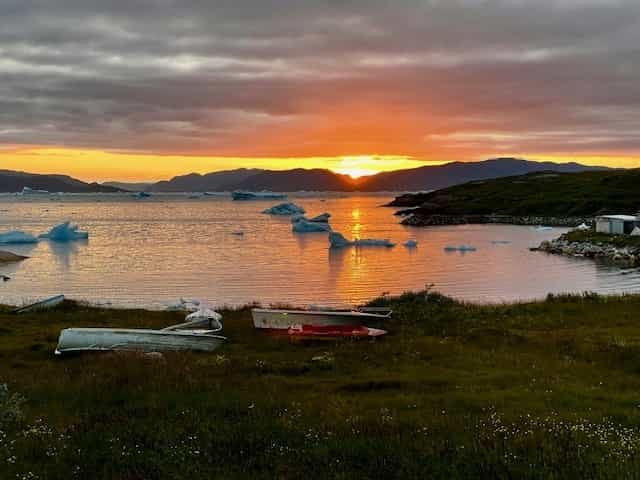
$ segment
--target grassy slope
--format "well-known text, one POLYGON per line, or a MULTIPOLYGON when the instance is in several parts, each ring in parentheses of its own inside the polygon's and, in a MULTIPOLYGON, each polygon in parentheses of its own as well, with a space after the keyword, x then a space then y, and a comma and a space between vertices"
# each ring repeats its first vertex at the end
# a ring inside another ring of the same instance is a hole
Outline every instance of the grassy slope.
POLYGON ((400 206, 416 206, 427 202, 435 204, 424 213, 459 214, 488 214, 569 216, 592 215, 605 212, 626 213, 634 214, 640 204, 640 169, 630 170, 560 174, 554 173, 539 173, 464 184, 425 194, 407 195, 399 198, 395 205, 400 206))
POLYGON ((563 238, 571 242, 583 242, 612 245, 616 247, 640 247, 640 237, 627 235, 614 235, 589 231, 577 231, 573 230, 563 235, 563 238))
POLYGON ((57 359, 52 356, 59 329, 70 326, 164 326, 181 320, 179 314, 138 311, 107 311, 67 305, 52 312, 19 317, 0 311, 0 380, 27 399, 24 421, 0 431, 0 470, 8 479, 31 472, 42 478, 191 478, 482 478, 631 478, 638 475, 640 440, 640 328, 637 317, 640 298, 567 297, 533 304, 479 307, 458 304, 439 295, 406 295, 398 299, 375 301, 396 308, 389 335, 381 341, 298 341, 261 335, 252 329, 249 310, 225 313, 225 330, 230 342, 214 354, 167 354, 164 362, 135 356, 110 354, 57 359))

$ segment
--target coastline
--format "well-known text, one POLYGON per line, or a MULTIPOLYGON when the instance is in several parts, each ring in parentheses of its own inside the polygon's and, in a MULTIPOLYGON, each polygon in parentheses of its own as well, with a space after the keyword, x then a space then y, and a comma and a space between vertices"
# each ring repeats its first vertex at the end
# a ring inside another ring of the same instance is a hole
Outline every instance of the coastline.
POLYGON ((401 222, 402 225, 419 227, 452 225, 475 224, 507 224, 533 226, 574 227, 583 223, 590 225, 593 223, 593 217, 587 216, 568 216, 564 217, 554 216, 526 215, 494 215, 490 214, 486 215, 481 214, 461 215, 429 214, 414 213, 409 210, 403 210, 396 213, 398 215, 407 215, 401 222))
POLYGON ((544 241, 535 249, 551 254, 573 257, 583 257, 615 264, 621 267, 628 268, 640 266, 640 238, 627 235, 612 235, 598 234, 591 231, 583 232, 572 231, 550 241, 544 241))

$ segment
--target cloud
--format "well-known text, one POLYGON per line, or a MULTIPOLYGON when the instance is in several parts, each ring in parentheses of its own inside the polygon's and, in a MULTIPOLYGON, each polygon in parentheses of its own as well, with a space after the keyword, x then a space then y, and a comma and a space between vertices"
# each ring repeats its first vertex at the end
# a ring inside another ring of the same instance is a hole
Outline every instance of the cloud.
POLYGON ((640 5, 637 1, 569 0, 527 2, 515 0, 445 0, 388 2, 379 0, 260 0, 207 2, 200 0, 4 0, 0 5, 0 73, 0 143, 46 145, 171 153, 260 156, 306 156, 373 153, 432 158, 465 158, 505 151, 553 153, 614 151, 640 154, 640 54, 640 5))

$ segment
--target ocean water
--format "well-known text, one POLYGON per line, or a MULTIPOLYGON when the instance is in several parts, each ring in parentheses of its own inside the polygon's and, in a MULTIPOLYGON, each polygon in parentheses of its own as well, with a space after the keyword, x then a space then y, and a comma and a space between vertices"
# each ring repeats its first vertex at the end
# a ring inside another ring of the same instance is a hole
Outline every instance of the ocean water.
POLYGON ((391 208, 380 207, 393 197, 389 195, 308 194, 291 196, 291 200, 303 206, 310 216, 329 211, 333 228, 348 237, 387 238, 398 243, 393 249, 380 247, 329 249, 327 234, 293 234, 289 218, 267 216, 260 212, 277 201, 234 202, 228 197, 190 198, 186 195, 155 195, 149 200, 136 200, 127 195, 23 197, 0 195, 0 232, 19 229, 38 234, 65 220, 71 220, 90 233, 89 241, 61 244, 45 241, 33 246, 0 246, 3 249, 30 256, 25 262, 0 267, 0 273, 12 277, 10 281, 0 283, 0 303, 19 304, 61 292, 71 298, 116 306, 162 308, 182 298, 196 298, 215 306, 252 302, 342 306, 358 304, 386 292, 396 294, 433 284, 436 290, 463 300, 478 302, 518 301, 544 297, 548 293, 594 291, 604 293, 640 292, 640 272, 598 264, 590 260, 550 255, 528 249, 565 231, 561 228, 543 232, 524 226, 475 225, 427 228, 403 227, 391 208), (444 252, 445 245, 475 245, 476 252, 444 252), (401 244, 410 238, 418 241, 418 247, 410 250, 401 244), (243 237, 231 234, 241 229, 243 237))

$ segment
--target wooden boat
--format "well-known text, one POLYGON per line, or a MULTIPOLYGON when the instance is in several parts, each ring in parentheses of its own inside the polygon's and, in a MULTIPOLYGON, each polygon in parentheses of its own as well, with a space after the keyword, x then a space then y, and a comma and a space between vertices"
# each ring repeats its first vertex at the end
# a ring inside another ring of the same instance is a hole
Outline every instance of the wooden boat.
POLYGON ((289 336, 312 337, 378 337, 386 334, 387 331, 380 329, 367 327, 363 325, 357 326, 324 326, 302 325, 293 325, 286 331, 289 336))
POLYGON ((41 310, 45 310, 60 305, 65 299, 64 295, 57 295, 32 304, 21 307, 14 310, 14 313, 19 314, 28 313, 41 310))
POLYGON ((341 327, 376 326, 390 318, 392 312, 388 309, 333 310, 301 310, 267 309, 256 308, 251 310, 255 328, 273 330, 288 330, 293 327, 300 326, 323 327, 341 327))
POLYGON ((61 331, 55 354, 60 354, 93 351, 131 351, 146 352, 169 351, 193 351, 210 352, 216 350, 227 338, 216 334, 222 330, 219 314, 206 310, 188 315, 185 323, 171 326, 161 330, 145 329, 84 328, 69 328, 61 331), (209 328, 196 328, 204 326, 209 328))

